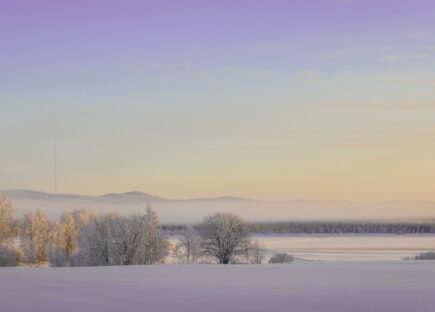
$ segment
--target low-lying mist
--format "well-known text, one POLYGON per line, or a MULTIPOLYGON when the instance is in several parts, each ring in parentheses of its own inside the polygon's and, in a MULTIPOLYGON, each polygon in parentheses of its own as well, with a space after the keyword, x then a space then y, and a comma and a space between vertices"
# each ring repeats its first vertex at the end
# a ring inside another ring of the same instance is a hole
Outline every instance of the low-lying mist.
POLYGON ((69 195, 58 195, 26 191, 0 191, 10 199, 17 214, 20 215, 31 210, 44 209, 49 218, 56 218, 68 209, 93 209, 99 212, 113 212, 129 214, 135 212, 144 212, 148 204, 157 212, 162 223, 182 224, 198 222, 205 216, 215 212, 231 212, 250 222, 300 221, 365 220, 414 221, 435 220, 435 202, 419 201, 396 201, 376 203, 361 203, 345 201, 308 201, 264 202, 244 199, 232 198, 199 199, 187 200, 170 200, 139 193, 115 196, 91 196, 69 195))

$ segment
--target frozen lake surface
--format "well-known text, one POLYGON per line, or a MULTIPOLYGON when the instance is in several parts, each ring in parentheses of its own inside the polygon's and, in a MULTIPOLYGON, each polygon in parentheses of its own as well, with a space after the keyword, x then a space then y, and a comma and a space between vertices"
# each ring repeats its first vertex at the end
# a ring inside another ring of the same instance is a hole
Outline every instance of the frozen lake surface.
POLYGON ((280 311, 327 312, 370 311, 375 312, 396 311, 433 312, 435 308, 435 262, 395 261, 397 262, 301 262, 283 265, 182 265, 66 268, 0 268, 0 311, 15 312, 78 312, 145 311, 149 312, 176 311, 220 312, 224 311, 251 312, 280 311))
POLYGON ((270 234, 266 235, 256 235, 252 237, 260 242, 267 251, 269 256, 274 253, 281 252, 292 254, 297 257, 309 260, 338 261, 377 261, 400 260, 406 257, 412 257, 418 254, 428 251, 435 250, 435 234, 409 234, 405 235, 385 234, 351 234, 330 235, 316 234, 312 235, 294 234, 270 234))

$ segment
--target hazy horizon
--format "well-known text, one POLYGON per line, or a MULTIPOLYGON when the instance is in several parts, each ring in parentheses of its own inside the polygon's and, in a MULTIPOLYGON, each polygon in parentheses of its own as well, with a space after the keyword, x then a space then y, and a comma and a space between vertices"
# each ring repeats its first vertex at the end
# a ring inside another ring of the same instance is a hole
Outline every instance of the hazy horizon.
POLYGON ((350 200, 338 198, 328 199, 324 199, 320 198, 316 199, 308 198, 290 198, 278 200, 259 199, 254 197, 243 197, 236 194, 226 194, 226 193, 207 196, 179 197, 171 197, 160 194, 151 193, 143 190, 125 190, 108 192, 98 193, 80 193, 56 192, 48 190, 29 189, 11 188, 0 189, 0 194, 4 194, 8 192, 30 192, 46 194, 52 196, 73 196, 96 197, 102 197, 110 195, 148 195, 166 200, 181 201, 208 199, 224 199, 245 200, 269 203, 275 203, 297 201, 329 202, 344 202, 365 203, 398 202, 435 202, 435 200, 424 200, 408 198, 399 200, 395 199, 375 201, 376 200, 350 200))
POLYGON ((106 196, 90 196, 44 193, 23 190, 11 191, 0 190, 0 193, 5 193, 12 203, 18 216, 42 208, 50 219, 58 218, 64 211, 71 210, 89 209, 101 213, 115 212, 119 214, 144 213, 149 204, 158 214, 160 219, 163 223, 178 224, 199 222, 203 217, 216 212, 228 212, 236 214, 250 222, 305 221, 370 221, 415 222, 433 222, 435 218, 435 201, 413 201, 365 202, 307 200, 273 201, 258 201, 249 199, 229 198, 198 198, 182 199, 155 197, 155 194, 129 193, 106 194, 106 196))

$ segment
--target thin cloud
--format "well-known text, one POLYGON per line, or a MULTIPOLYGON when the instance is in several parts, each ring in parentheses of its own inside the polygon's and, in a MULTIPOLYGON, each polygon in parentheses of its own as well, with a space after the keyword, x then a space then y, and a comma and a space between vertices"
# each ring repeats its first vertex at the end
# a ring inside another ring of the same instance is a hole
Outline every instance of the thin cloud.
POLYGON ((242 77, 246 77, 258 79, 262 79, 266 80, 272 78, 272 71, 263 69, 260 69, 252 67, 226 67, 223 69, 224 73, 234 76, 242 77))
POLYGON ((316 146, 323 149, 383 149, 390 146, 387 144, 367 143, 350 142, 346 142, 344 143, 339 143, 321 144, 316 146))
POLYGON ((392 49, 392 46, 382 46, 380 47, 379 48, 379 52, 384 52, 388 51, 392 49))
POLYGON ((288 145, 282 144, 241 144, 243 145, 237 144, 226 144, 222 145, 216 146, 211 149, 215 150, 219 150, 223 149, 228 150, 239 150, 258 151, 277 150, 284 149, 288 147, 288 145))
POLYGON ((425 33, 423 32, 415 32, 413 33, 408 33, 407 36, 414 39, 422 39, 420 38, 424 37, 425 33))
POLYGON ((435 103, 400 103, 396 104, 342 104, 337 106, 346 108, 363 109, 379 110, 396 111, 422 111, 435 110, 435 103))
POLYGON ((339 49, 335 51, 335 54, 339 56, 349 56, 357 54, 359 54, 363 51, 361 49, 357 48, 342 48, 344 49, 339 49))
POLYGON ((297 73, 296 72, 296 76, 299 80, 300 79, 306 80, 315 78, 319 77, 320 74, 314 69, 304 69, 306 70, 302 70, 297 73))
POLYGON ((381 62, 389 64, 392 64, 402 62, 408 60, 408 58, 407 56, 399 55, 385 55, 387 56, 383 56, 377 59, 380 63, 381 62))

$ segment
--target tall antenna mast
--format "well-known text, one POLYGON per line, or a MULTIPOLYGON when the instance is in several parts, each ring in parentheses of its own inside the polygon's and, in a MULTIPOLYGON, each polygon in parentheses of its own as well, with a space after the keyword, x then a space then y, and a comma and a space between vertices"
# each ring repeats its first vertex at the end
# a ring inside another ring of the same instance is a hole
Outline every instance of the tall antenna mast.
POLYGON ((54 193, 57 194, 57 136, 55 132, 54 137, 54 193))

